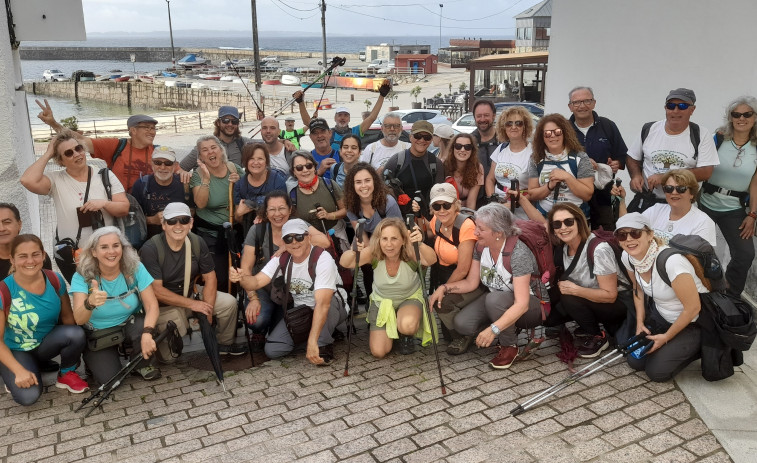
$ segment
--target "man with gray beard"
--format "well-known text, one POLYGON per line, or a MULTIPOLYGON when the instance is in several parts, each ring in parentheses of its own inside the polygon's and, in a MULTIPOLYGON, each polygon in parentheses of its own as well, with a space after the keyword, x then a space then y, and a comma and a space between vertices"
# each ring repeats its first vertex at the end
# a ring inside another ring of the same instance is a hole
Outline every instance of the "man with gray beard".
POLYGON ((383 134, 383 138, 366 146, 360 158, 360 161, 369 163, 380 172, 383 170, 383 166, 393 155, 410 147, 410 143, 399 140, 402 133, 402 122, 400 116, 396 113, 389 112, 383 119, 381 129, 383 134))
POLYGON ((174 172, 176 159, 174 150, 166 146, 155 147, 152 158, 152 166, 153 174, 143 176, 136 181, 132 189, 132 194, 140 205, 145 215, 147 223, 147 239, 162 232, 161 220, 163 211, 167 204, 174 202, 184 203, 193 208, 192 194, 187 183, 182 183, 179 174, 174 172))

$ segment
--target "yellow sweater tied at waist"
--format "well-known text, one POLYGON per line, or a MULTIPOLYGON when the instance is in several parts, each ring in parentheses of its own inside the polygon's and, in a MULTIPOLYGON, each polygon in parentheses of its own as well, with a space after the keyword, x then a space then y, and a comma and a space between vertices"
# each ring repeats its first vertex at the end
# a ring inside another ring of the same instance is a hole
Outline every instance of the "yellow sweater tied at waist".
MULTIPOLYGON (((388 298, 378 298, 374 292, 371 296, 372 301, 378 305, 378 312, 376 320, 376 326, 385 328, 387 336, 391 339, 399 339, 397 327, 396 312, 393 305, 393 301, 388 298)), ((423 296, 422 288, 420 286, 413 295, 409 296, 408 300, 413 299, 421 302, 422 312, 422 322, 418 330, 415 334, 415 337, 420 338, 424 347, 432 341, 431 328, 425 307, 425 302, 423 296)), ((436 323, 434 323, 435 335, 438 340, 438 334, 436 330, 436 323)))

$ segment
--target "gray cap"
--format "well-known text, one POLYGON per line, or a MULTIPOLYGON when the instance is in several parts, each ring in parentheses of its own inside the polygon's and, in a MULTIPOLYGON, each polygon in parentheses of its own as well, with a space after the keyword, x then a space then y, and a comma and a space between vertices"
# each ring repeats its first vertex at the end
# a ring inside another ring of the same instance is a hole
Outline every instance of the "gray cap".
POLYGON ((291 121, 292 122, 296 121, 296 118, 292 116, 289 116, 284 119, 287 122, 291 121))
POLYGON ((165 159, 174 162, 176 161, 175 153, 174 149, 167 146, 159 146, 154 149, 152 156, 153 159, 165 159))
POLYGON ((667 102, 673 99, 679 99, 689 104, 693 105, 696 101, 696 97, 694 91, 690 89, 684 88, 678 88, 670 91, 666 99, 666 103, 667 102))
POLYGON ((137 126, 140 123, 146 122, 149 123, 156 124, 159 122, 152 117, 145 115, 134 115, 129 117, 127 121, 127 127, 130 128, 137 126))
POLYGON ((288 220, 282 227, 281 237, 284 237, 291 234, 302 234, 307 233, 309 228, 309 224, 303 220, 297 218, 288 220))
POLYGON ((240 114, 237 108, 233 106, 222 106, 219 108, 218 115, 218 119, 222 118, 226 116, 231 116, 237 119, 240 119, 240 114))
POLYGON ((191 217, 191 212, 189 207, 187 204, 179 202, 168 203, 165 208, 163 212, 163 219, 168 220, 174 218, 183 216, 187 216, 191 217))
POLYGON ((438 136, 443 139, 452 139, 454 136, 454 131, 450 125, 444 124, 439 124, 435 126, 433 135, 438 136))
POLYGON ((651 224, 648 218, 641 214, 642 213, 634 212, 632 213, 628 213, 619 218, 616 223, 616 231, 623 228, 642 229, 646 228, 651 230, 652 228, 651 224))

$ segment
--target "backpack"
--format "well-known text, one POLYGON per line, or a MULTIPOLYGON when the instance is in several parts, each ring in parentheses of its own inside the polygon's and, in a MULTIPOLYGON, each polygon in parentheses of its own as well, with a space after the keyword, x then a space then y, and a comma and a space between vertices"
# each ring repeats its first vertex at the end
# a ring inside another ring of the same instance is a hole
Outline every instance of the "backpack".
MULTIPOLYGON (((335 180, 329 178, 319 177, 320 180, 324 183, 332 198, 335 206, 337 206, 337 200, 335 196, 333 184, 331 183, 335 180)), ((298 187, 296 186, 289 191, 293 209, 297 210, 296 209, 297 205, 297 201, 298 187)))
MULTIPOLYGON (((125 193, 126 197, 129 202, 129 209, 128 214, 124 217, 116 218, 117 225, 124 233, 126 237, 133 247, 137 249, 143 244, 147 236, 147 222, 143 211, 137 200, 130 193, 125 193)), ((108 200, 112 200, 112 187, 109 177, 109 170, 107 167, 100 170, 99 173, 106 191, 108 200)))
MULTIPOLYGON (((311 279, 311 285, 309 290, 313 292, 316 276, 316 264, 324 249, 314 245, 308 258, 308 272, 311 279)), ((284 251, 279 257, 279 265, 282 272, 286 275, 286 270, 291 260, 291 255, 288 251, 284 251)))
MULTIPOLYGON (((694 148, 694 154, 693 159, 697 160, 699 152, 700 136, 700 129, 697 123, 689 122, 690 135, 690 139, 692 144, 694 148)), ((643 148, 643 144, 647 137, 649 133, 651 127, 656 121, 652 121, 644 124, 641 131, 641 143, 643 148)), ((639 162, 643 162, 643 149, 642 150, 642 157, 639 162)))
POLYGON ((116 161, 120 156, 124 150, 127 143, 129 139, 127 138, 119 138, 119 141, 111 160, 111 166, 114 166, 116 161))
POLYGON ((331 179, 335 181, 340 168, 343 163, 343 162, 340 161, 332 165, 329 171, 331 175, 331 179))
MULTIPOLYGON (((409 154, 409 149, 407 149, 397 153, 398 159, 397 158, 396 174, 394 174, 395 178, 400 174, 403 170, 411 165, 411 163, 405 164, 405 160, 409 154)), ((428 160, 428 164, 431 177, 432 181, 435 183, 437 168, 437 157, 431 153, 427 151, 426 156, 428 160)), ((417 190, 417 184, 416 187, 417 190)))
MULTIPOLYGON (((166 249, 164 240, 161 238, 161 234, 152 236, 149 241, 155 245, 158 256, 158 263, 162 269, 165 259, 166 249)), ((200 256, 200 246, 199 237, 195 234, 189 231, 188 236, 190 240, 192 260, 199 260, 200 256)))
MULTIPOLYGON (((582 251, 584 245, 588 245, 587 252, 587 260, 590 277, 594 279, 595 257, 596 247, 603 243, 607 243, 612 250, 616 261, 620 269, 624 268, 621 258, 623 252, 613 232, 604 230, 600 228, 591 232, 594 237, 580 246, 576 255, 577 257, 582 251)), ((558 279, 562 279, 571 273, 578 260, 575 257, 570 266, 567 270, 564 265, 562 248, 555 247, 554 252, 554 261, 560 275, 558 279)), ((622 281, 619 276, 618 284, 630 289, 631 285, 627 281, 622 281)))
POLYGON ((669 286, 671 286, 671 282, 666 270, 666 262, 671 255, 678 254, 682 255, 690 261, 697 261, 703 270, 701 273, 697 266, 692 262, 699 278, 706 286, 709 282, 711 292, 723 292, 726 288, 726 282, 721 264, 711 244, 699 235, 687 235, 677 234, 668 242, 669 248, 660 251, 656 260, 656 268, 663 281, 669 286))
MULTIPOLYGON (((11 299, 12 299, 9 288, 5 282, 5 281, 0 280, 0 296, 2 296, 3 310, 6 320, 10 311, 11 299)), ((56 294, 60 291, 61 283, 56 273, 51 270, 42 268, 42 272, 45 277, 51 284, 55 290, 56 294)))
POLYGON ((434 231, 436 236, 446 241, 456 247, 460 244, 460 231, 462 226, 465 221, 471 219, 475 224, 474 217, 475 211, 463 207, 455 218, 452 231, 452 240, 449 239, 441 233, 441 222, 436 219, 435 225, 435 229, 434 231))

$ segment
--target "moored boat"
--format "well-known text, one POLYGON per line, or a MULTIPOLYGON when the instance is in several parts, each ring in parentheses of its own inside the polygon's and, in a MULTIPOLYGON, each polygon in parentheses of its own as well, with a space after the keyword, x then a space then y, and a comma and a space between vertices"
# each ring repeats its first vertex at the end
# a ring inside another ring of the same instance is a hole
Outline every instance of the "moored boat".
POLYGON ((296 86, 301 84, 301 80, 299 77, 291 75, 286 75, 286 74, 281 76, 281 84, 284 85, 294 85, 296 86))
POLYGON ((275 80, 266 80, 261 83, 264 85, 281 85, 281 81, 279 80, 275 80))

